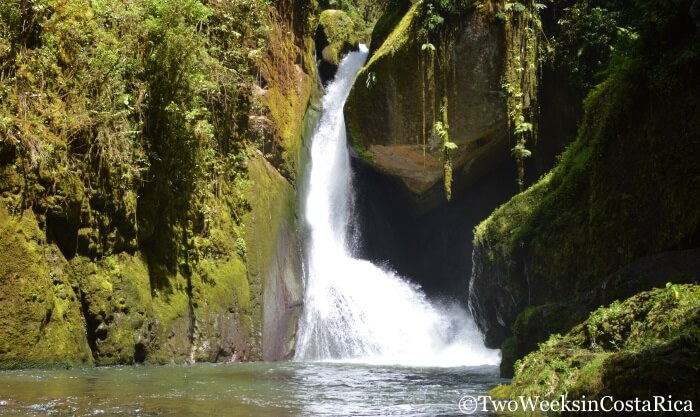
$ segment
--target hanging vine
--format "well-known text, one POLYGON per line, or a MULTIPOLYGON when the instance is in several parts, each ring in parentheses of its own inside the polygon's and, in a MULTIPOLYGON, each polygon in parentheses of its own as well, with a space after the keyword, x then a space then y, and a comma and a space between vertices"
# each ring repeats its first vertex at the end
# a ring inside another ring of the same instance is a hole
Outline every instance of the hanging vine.
MULTIPOLYGON (((518 171, 517 182, 521 192, 525 187, 525 160, 533 154, 528 147, 537 141, 537 129, 536 122, 538 114, 537 93, 541 66, 542 48, 546 43, 539 14, 546 6, 536 0, 485 0, 475 5, 478 10, 488 11, 504 23, 505 45, 505 67, 501 85, 507 94, 506 102, 508 126, 516 141, 511 152, 516 161, 518 171)), ((444 167, 445 191, 447 199, 451 199, 452 169, 452 153, 458 146, 449 139, 448 106, 448 81, 451 73, 454 78, 456 69, 453 64, 454 44, 453 33, 449 30, 450 24, 445 24, 446 19, 453 23, 459 20, 461 13, 468 9, 463 3, 438 0, 418 0, 421 15, 418 36, 422 43, 419 53, 422 83, 421 101, 422 111, 422 142, 424 158, 429 135, 442 141, 442 159, 444 167), (441 97, 440 104, 436 103, 438 93, 441 97), (428 122, 428 112, 432 120, 428 122)))
POLYGON ((435 114, 434 110, 435 106, 435 46, 426 39, 422 45, 420 54, 421 58, 422 78, 422 93, 421 97, 422 103, 422 138, 423 160, 425 162, 427 143, 427 138, 426 93, 426 85, 430 97, 431 127, 435 122, 435 114))
POLYGON ((537 141, 536 124, 538 109, 536 102, 540 68, 541 45, 544 39, 539 12, 547 6, 534 0, 526 0, 522 2, 503 2, 496 16, 505 22, 505 36, 506 48, 505 67, 502 85, 507 94, 507 108, 509 128, 515 136, 515 144, 511 152, 516 161, 518 172, 517 180, 520 192, 524 191, 525 179, 525 159, 531 156, 531 152, 527 147, 529 143, 537 141))
POLYGON ((445 196, 448 202, 451 198, 452 174, 452 153, 458 146, 450 141, 449 134, 448 99, 448 82, 450 74, 456 74, 453 65, 454 41, 450 32, 445 24, 445 19, 462 10, 461 6, 453 5, 447 8, 439 2, 435 4, 428 1, 422 3, 421 18, 422 25, 418 32, 423 42, 419 52, 419 65, 421 69, 422 85, 421 93, 423 154, 425 159, 428 132, 441 140, 442 152, 441 158, 443 163, 445 196), (432 122, 427 123, 427 114, 429 110, 432 122), (440 103, 438 108, 437 98, 439 85, 440 103))

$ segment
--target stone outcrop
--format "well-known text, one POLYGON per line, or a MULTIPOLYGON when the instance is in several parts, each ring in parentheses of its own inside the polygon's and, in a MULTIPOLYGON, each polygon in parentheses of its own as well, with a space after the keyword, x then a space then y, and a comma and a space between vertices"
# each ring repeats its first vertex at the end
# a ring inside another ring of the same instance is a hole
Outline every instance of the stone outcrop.
POLYGON ((78 285, 59 249, 54 245, 47 244, 45 235, 38 226, 33 212, 29 210, 11 216, 5 203, 0 202, 0 366, 4 368, 20 367, 33 363, 50 363, 58 365, 75 365, 92 363, 92 355, 85 336, 85 323, 81 313, 78 285))
MULTIPOLYGON (((700 357, 700 309, 698 305, 700 290, 699 285, 668 285, 663 288, 640 293, 623 301, 617 301, 608 306, 597 309, 581 323, 563 335, 554 335, 516 365, 516 373, 510 385, 499 386, 491 391, 492 395, 503 398, 532 397, 538 396, 542 399, 559 400, 561 395, 567 395, 570 400, 587 399, 601 399, 605 395, 612 396, 615 401, 625 400, 652 401, 658 397, 680 401, 679 410, 695 399, 699 386, 696 367, 700 357)), ((596 410, 588 415, 605 415, 596 410)), ((576 414, 563 412, 562 416, 576 414)))
MULTIPOLYGON (((417 33, 419 27, 417 3, 403 15, 389 15, 377 24, 386 35, 373 35, 373 42, 383 40, 382 45, 372 45, 372 53, 367 64, 360 72, 345 106, 345 116, 350 140, 355 151, 368 163, 385 173, 400 179, 410 191, 417 195, 424 194, 443 178, 444 153, 442 141, 433 129, 433 120, 439 120, 440 90, 431 91, 422 57, 427 54, 417 33)), ((505 97, 500 84, 504 57, 504 49, 501 31, 498 25, 487 23, 478 12, 470 12, 458 27, 450 28, 456 33, 453 45, 449 46, 450 70, 441 75, 447 77, 449 108, 449 138, 459 147, 452 152, 454 178, 476 176, 495 164, 486 160, 496 155, 499 159, 508 158, 505 97)))
POLYGON ((318 68, 322 80, 326 82, 332 79, 336 72, 341 58, 347 53, 358 49, 359 43, 355 24, 348 14, 341 10, 328 9, 322 12, 319 17, 319 21, 315 36, 316 55, 319 62, 318 68))
POLYGON ((262 326, 256 330, 262 334, 262 350, 259 359, 270 360, 289 359, 293 351, 293 342, 303 297, 303 291, 301 261, 301 246, 298 239, 295 207, 296 201, 294 189, 280 174, 261 157, 257 157, 250 167, 251 178, 256 185, 252 191, 253 210, 246 216, 248 242, 247 247, 248 252, 247 261, 248 279, 253 285, 251 290, 259 295, 252 307, 258 316, 255 321, 262 326))

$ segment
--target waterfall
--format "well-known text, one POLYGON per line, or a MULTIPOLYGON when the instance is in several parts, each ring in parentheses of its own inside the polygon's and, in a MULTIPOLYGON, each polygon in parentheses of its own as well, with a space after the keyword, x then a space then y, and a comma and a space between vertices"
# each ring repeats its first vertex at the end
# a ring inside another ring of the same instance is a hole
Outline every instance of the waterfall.
POLYGON ((417 285, 410 283, 391 271, 385 270, 367 261, 353 257, 354 238, 352 209, 353 201, 352 178, 343 113, 343 107, 356 76, 367 56, 367 49, 363 44, 360 51, 348 54, 341 62, 335 78, 328 86, 322 102, 323 108, 321 118, 312 137, 310 176, 304 208, 305 219, 310 229, 304 308, 300 323, 295 360, 340 361, 418 366, 459 366, 499 363, 498 351, 484 349, 480 336, 467 312, 456 305, 439 306, 431 304, 417 285))

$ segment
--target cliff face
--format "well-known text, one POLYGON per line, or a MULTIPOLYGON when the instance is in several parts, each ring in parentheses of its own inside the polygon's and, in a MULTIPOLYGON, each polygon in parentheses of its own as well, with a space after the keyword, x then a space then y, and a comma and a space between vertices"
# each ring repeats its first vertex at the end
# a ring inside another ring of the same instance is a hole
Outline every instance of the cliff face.
POLYGON ((494 165, 493 156, 502 159, 508 157, 505 98, 501 86, 501 77, 504 63, 504 47, 501 27, 485 20, 482 14, 475 11, 468 12, 458 23, 449 23, 446 31, 454 35, 448 44, 427 46, 419 32, 424 23, 420 3, 407 9, 397 6, 378 22, 373 36, 372 53, 367 64, 361 71, 346 103, 345 114, 349 137, 353 147, 363 160, 383 173, 399 178, 413 194, 423 196, 444 177, 444 142, 434 127, 435 122, 441 119, 440 109, 444 84, 449 102, 448 122, 449 138, 458 147, 450 153, 455 180, 467 176, 476 177, 494 165), (441 50, 449 64, 438 68, 439 53, 435 49, 441 50))
POLYGON ((0 368, 83 363, 107 364, 278 359, 290 356, 301 297, 301 271, 295 213, 295 183, 301 156, 304 113, 316 84, 309 16, 316 11, 307 2, 281 1, 275 11, 252 2, 248 11, 221 3, 140 1, 91 4, 78 0, 57 5, 49 1, 35 8, 16 1, 1 5, 0 175, 0 368))
POLYGON ((503 346, 502 373, 510 375, 514 361, 533 349, 551 333, 565 332, 598 306, 668 282, 696 282, 700 272, 696 261, 700 220, 696 207, 700 202, 696 187, 700 172, 696 152, 700 140, 697 114, 700 110, 697 76, 699 72, 698 33, 685 6, 665 8, 640 0, 638 25, 629 39, 623 39, 607 71, 607 79, 593 90, 585 102, 585 114, 577 139, 563 155, 557 167, 530 188, 499 208, 476 229, 473 258, 475 263, 471 280, 470 302, 479 327, 485 332, 488 346, 503 346))

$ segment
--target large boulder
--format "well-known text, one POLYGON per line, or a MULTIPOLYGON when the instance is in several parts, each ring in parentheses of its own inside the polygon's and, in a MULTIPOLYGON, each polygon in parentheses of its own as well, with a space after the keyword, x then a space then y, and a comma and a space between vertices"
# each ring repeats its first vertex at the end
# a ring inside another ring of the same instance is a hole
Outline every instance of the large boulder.
MULTIPOLYGON (((373 53, 365 67, 361 71, 345 105, 345 118, 352 146, 364 160, 381 171, 400 179, 411 192, 418 195, 424 194, 443 178, 444 166, 442 141, 433 128, 433 121, 440 119, 439 112, 441 88, 431 89, 426 70, 427 54, 419 35, 419 4, 415 4, 402 16, 388 16, 395 21, 379 21, 377 26, 389 34, 385 36, 373 36, 373 42, 384 37, 382 45, 372 45, 373 53)), ((455 179, 476 174, 494 163, 485 161, 496 155, 500 158, 508 158, 506 106, 501 84, 504 50, 500 27, 486 21, 477 11, 468 14, 459 26, 453 28, 456 34, 453 45, 443 46, 450 57, 449 72, 444 71, 436 77, 446 77, 449 105, 449 139, 458 146, 452 153, 452 164, 455 179)))
POLYGON ((319 23, 315 34, 316 50, 317 57, 320 61, 319 66, 319 70, 321 78, 325 82, 333 78, 338 67, 339 62, 344 55, 351 51, 357 50, 359 46, 359 40, 357 34, 357 29, 354 22, 348 14, 341 10, 324 10, 319 17, 319 23))
MULTIPOLYGON (((622 302, 615 302, 604 308, 597 309, 589 317, 566 334, 552 336, 535 351, 516 364, 516 373, 510 385, 501 385, 491 391, 491 395, 502 398, 516 398, 520 396, 538 397, 544 400, 558 400, 566 394, 570 400, 602 400, 606 395, 618 400, 654 401, 660 398, 678 401, 677 406, 688 411, 688 403, 695 398, 700 387, 697 375, 697 364, 700 359, 700 311, 698 304, 700 289, 699 285, 668 285, 664 288, 643 292, 622 302)), ((585 415, 605 415, 596 411, 585 415)), ((562 415, 574 415, 563 411, 562 415)))

